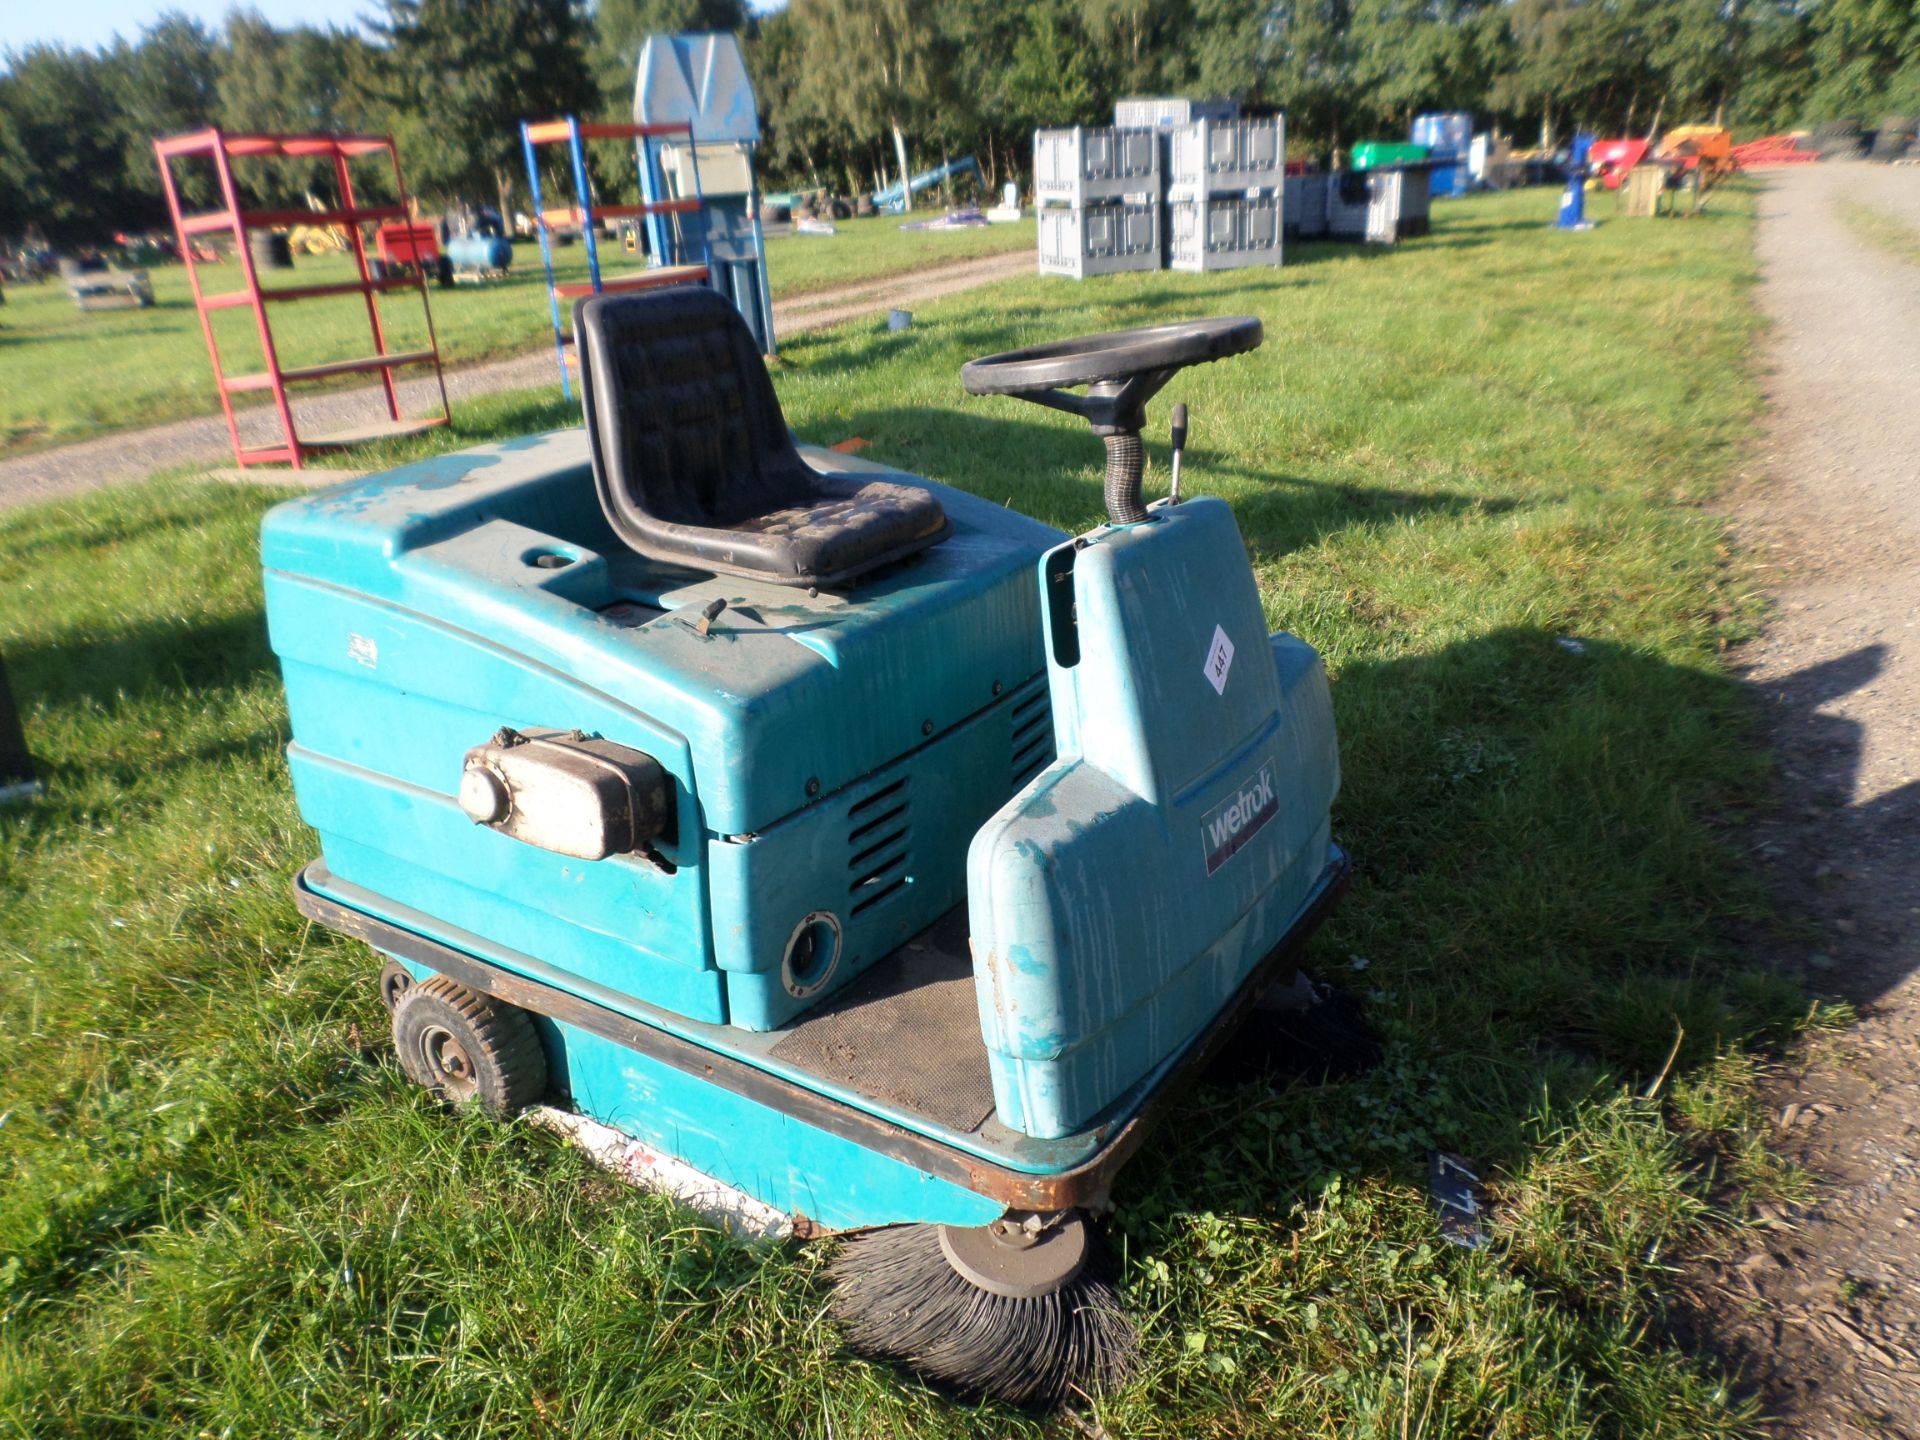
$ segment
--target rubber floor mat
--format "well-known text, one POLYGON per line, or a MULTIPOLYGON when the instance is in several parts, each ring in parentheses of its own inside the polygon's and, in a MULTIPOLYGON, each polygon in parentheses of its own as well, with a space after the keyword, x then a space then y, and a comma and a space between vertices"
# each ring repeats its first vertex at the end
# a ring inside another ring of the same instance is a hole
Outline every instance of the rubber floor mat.
POLYGON ((862 976, 819 1011, 792 1026, 772 1048, 771 1056, 962 1133, 974 1132, 993 1112, 991 1082, 962 922, 957 948, 944 943, 948 926, 939 923, 862 976))

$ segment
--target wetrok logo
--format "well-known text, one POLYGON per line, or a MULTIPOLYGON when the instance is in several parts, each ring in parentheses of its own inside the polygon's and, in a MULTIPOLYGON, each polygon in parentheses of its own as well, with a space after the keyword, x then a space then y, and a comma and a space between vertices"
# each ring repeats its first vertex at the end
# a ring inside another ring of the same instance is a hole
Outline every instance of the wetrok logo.
POLYGON ((1277 813, 1278 803, 1270 765, 1263 765, 1257 774, 1239 785, 1235 792, 1204 816, 1201 822, 1207 872, 1211 876, 1253 838, 1277 813))

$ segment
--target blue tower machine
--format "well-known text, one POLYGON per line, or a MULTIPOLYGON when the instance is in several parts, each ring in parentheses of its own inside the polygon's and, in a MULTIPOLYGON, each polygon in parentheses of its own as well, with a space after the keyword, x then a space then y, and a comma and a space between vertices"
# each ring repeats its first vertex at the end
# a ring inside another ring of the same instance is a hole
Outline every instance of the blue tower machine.
POLYGON ((1567 184, 1554 225, 1564 230, 1581 231, 1591 229, 1593 223, 1584 216, 1585 185, 1591 172, 1590 155, 1595 138, 1591 133, 1581 132, 1575 135, 1571 144, 1567 167, 1567 184))
MULTIPOLYGON (((715 285, 732 299, 764 355, 777 354, 753 156, 760 134, 755 98, 737 39, 727 32, 648 36, 639 58, 633 117, 641 125, 684 124, 691 126, 692 144, 658 143, 637 147, 643 198, 650 202, 696 197, 700 198, 715 285)), ((682 233, 663 215, 649 215, 646 220, 649 249, 666 264, 683 263, 677 252, 682 233)))

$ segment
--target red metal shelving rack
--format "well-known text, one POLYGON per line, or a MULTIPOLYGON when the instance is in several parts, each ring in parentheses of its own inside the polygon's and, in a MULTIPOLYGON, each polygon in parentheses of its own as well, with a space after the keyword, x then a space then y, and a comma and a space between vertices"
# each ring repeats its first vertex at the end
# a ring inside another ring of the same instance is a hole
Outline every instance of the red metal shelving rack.
POLYGON ((406 193, 393 140, 384 136, 336 135, 230 134, 215 128, 153 142, 179 246, 208 348, 237 463, 242 467, 283 462, 301 470, 308 453, 412 433, 451 423, 446 389, 422 266, 403 276, 372 276, 362 224, 409 219, 406 193), (293 368, 281 365, 266 307, 270 303, 355 294, 364 298, 374 354, 293 368), (301 224, 340 226, 348 236, 359 279, 325 284, 262 289, 247 232, 301 224), (324 210, 243 209, 233 170, 234 158, 331 158, 340 204, 324 210), (301 436, 287 394, 287 385, 367 372, 380 375, 389 419, 384 423, 321 435, 301 436), (230 377, 224 369, 212 320, 213 311, 243 307, 253 310, 266 369, 230 377), (428 347, 411 351, 390 351, 375 296, 411 287, 417 290, 425 317, 428 347), (230 231, 245 283, 242 289, 210 295, 204 293, 190 237, 230 231), (171 161, 196 155, 212 159, 224 208, 197 214, 183 213, 171 161), (232 395, 271 389, 285 438, 282 444, 248 447, 241 441, 232 395), (399 367, 432 364, 440 392, 440 415, 421 419, 403 418, 393 373, 399 367), (390 159, 397 204, 363 206, 356 201, 348 160, 383 153, 390 159))

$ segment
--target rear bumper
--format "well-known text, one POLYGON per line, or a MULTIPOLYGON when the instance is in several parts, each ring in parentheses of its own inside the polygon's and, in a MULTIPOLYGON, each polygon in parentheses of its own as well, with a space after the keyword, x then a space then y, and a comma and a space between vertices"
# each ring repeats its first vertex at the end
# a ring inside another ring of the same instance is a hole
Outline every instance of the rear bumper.
POLYGON ((322 861, 312 862, 293 882, 296 906, 305 917, 330 929, 528 1011, 595 1036, 699 1082, 725 1091, 732 1099, 1011 1208, 1050 1211, 1103 1202, 1117 1173, 1150 1133, 1163 1111, 1201 1072, 1269 987, 1290 978, 1306 943, 1344 892, 1350 875, 1350 857, 1334 846, 1328 866, 1283 938, 1254 966, 1241 986, 1189 1046, 1154 1070, 1072 1141, 1033 1142, 1009 1163, 999 1163, 750 1062, 477 957, 321 893, 332 881, 322 861))

